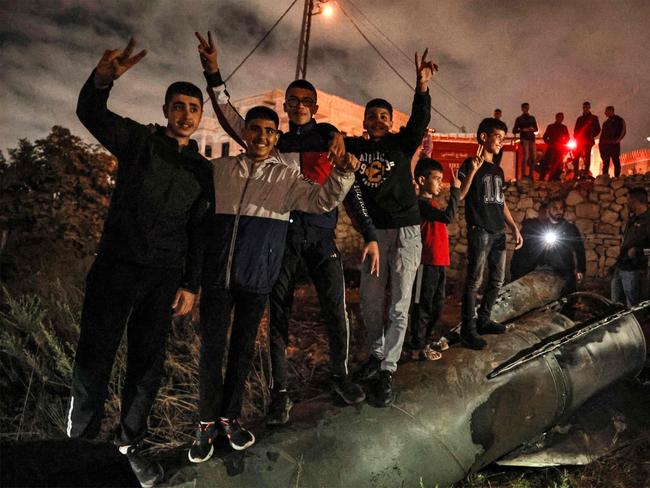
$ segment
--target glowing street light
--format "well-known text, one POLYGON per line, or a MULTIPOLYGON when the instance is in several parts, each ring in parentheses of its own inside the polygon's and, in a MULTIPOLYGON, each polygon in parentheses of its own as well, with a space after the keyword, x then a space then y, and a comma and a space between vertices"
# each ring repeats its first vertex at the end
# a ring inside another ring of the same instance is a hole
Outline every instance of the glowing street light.
POLYGON ((324 16, 329 17, 333 15, 334 11, 334 9, 330 3, 326 4, 322 7, 322 12, 321 12, 324 16))

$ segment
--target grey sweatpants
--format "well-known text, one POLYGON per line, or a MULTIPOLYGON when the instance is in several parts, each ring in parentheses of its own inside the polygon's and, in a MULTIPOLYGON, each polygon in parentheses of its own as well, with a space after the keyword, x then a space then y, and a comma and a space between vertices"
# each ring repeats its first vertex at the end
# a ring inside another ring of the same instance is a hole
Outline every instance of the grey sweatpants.
POLYGON ((361 311, 367 331, 371 354, 382 361, 381 369, 393 372, 397 369, 397 363, 400 357, 403 343, 408 324, 408 315, 413 284, 420 261, 422 245, 419 225, 393 229, 377 229, 380 256, 379 277, 370 274, 369 262, 363 263, 361 275, 361 311), (384 311, 386 307, 387 286, 390 286, 390 302, 388 306, 388 323, 384 325, 384 311))

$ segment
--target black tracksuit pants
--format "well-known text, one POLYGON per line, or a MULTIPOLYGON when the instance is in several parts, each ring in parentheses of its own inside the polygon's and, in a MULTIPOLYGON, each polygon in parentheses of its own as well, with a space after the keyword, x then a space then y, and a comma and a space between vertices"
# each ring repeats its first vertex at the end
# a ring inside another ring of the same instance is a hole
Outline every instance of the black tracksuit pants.
POLYGON ((411 317, 411 348, 420 349, 424 347, 428 341, 439 339, 442 335, 442 331, 438 323, 444 305, 446 278, 446 266, 425 265, 421 264, 416 275, 413 298, 413 307, 411 317))
POLYGON ((295 285, 296 272, 300 261, 303 260, 316 289, 320 305, 322 318, 325 322, 329 339, 330 366, 332 375, 344 376, 348 374, 347 364, 349 348, 349 325, 345 305, 345 282, 341 257, 334 241, 334 231, 329 229, 316 229, 312 227, 306 232, 291 229, 288 235, 280 274, 272 290, 270 297, 270 349, 274 390, 282 390, 287 388, 287 374, 286 349, 288 342, 288 332, 295 285))
POLYGON ((72 377, 72 388, 67 427, 67 432, 70 437, 94 438, 98 435, 103 414, 109 380, 115 356, 126 325, 127 331, 127 368, 121 396, 121 442, 127 445, 138 441, 146 434, 148 416, 158 391, 163 371, 166 342, 172 315, 171 305, 181 280, 181 270, 174 268, 154 268, 119 262, 104 263, 98 259, 93 265, 87 277, 79 338, 72 377))
POLYGON ((240 417, 246 380, 251 369, 254 357, 256 336, 268 299, 268 295, 225 289, 216 279, 212 280, 209 273, 205 277, 203 281, 200 311, 201 346, 199 368, 199 410, 200 420, 205 422, 216 421, 220 417, 233 419, 240 417), (223 366, 227 355, 227 362, 224 379, 223 366), (228 333, 232 317, 232 329, 229 337, 228 333))

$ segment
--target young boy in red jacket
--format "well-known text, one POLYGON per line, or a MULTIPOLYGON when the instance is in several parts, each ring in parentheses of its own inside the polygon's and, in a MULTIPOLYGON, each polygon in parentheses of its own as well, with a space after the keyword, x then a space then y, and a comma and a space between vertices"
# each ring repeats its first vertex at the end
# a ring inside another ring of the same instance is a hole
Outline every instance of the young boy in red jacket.
POLYGON ((416 276, 411 327, 411 347, 422 360, 436 360, 441 358, 440 350, 446 349, 446 343, 437 324, 441 314, 445 296, 446 269, 450 264, 449 241, 447 225, 454 220, 460 196, 460 180, 452 169, 450 197, 447 207, 443 210, 435 202, 434 197, 440 194, 443 175, 443 168, 439 161, 424 157, 417 163, 414 174, 419 191, 418 203, 421 219, 422 252, 421 263, 416 276))

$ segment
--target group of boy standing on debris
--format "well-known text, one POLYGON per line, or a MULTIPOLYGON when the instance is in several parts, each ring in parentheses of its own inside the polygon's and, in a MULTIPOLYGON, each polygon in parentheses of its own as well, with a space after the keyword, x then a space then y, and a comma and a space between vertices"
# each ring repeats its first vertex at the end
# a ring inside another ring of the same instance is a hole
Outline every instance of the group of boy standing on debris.
POLYGON ((162 468, 140 454, 149 414, 162 378, 166 341, 172 318, 191 311, 200 287, 199 425, 188 458, 197 463, 211 458, 215 437, 225 435, 233 449, 242 450, 255 443, 254 435, 239 424, 245 383, 252 365, 258 328, 268 301, 270 308, 270 336, 273 388, 268 424, 287 423, 292 404, 287 392, 286 347, 297 265, 303 261, 315 286, 329 337, 332 389, 348 404, 363 402, 366 392, 353 380, 348 366, 350 331, 345 305, 345 286, 341 257, 335 243, 338 205, 343 202, 364 239, 361 281, 361 310, 368 336, 369 359, 355 376, 356 381, 375 380, 374 397, 376 405, 389 406, 395 398, 392 382, 407 330, 412 294, 416 303, 409 344, 429 360, 447 346, 434 328, 444 300, 445 269, 450 263, 446 225, 453 220, 459 200, 464 200, 468 230, 467 276, 463 296, 461 339, 468 348, 485 348, 484 334, 505 332, 503 325, 490 321, 490 313, 506 274, 506 225, 511 229, 518 248, 523 240, 505 201, 503 170, 492 162, 504 143, 507 127, 499 119, 485 118, 477 129, 479 151, 452 174, 450 202, 443 210, 432 200, 441 190, 443 167, 435 159, 420 159, 412 174, 411 161, 429 125, 431 102, 427 84, 438 66, 415 53, 417 81, 410 120, 398 132, 392 132, 392 104, 377 97, 366 104, 363 125, 368 137, 345 137, 332 126, 314 121, 318 108, 316 88, 306 80, 294 80, 286 90, 284 108, 290 120, 289 131, 280 134, 278 114, 264 105, 251 108, 242 119, 232 106, 218 67, 217 50, 209 32, 207 39, 197 33, 198 49, 213 106, 224 129, 246 149, 243 154, 206 161, 190 138, 199 126, 203 108, 202 91, 188 81, 169 85, 163 107, 167 127, 143 125, 109 111, 107 101, 113 82, 145 56, 146 51, 133 55, 134 40, 123 50, 107 50, 79 94, 77 113, 84 126, 119 160, 116 182, 96 259, 88 275, 67 421, 69 437, 97 437, 113 361, 126 325, 128 347, 127 368, 122 394, 119 451, 126 454, 142 486, 151 486, 162 479, 162 468), (476 317, 477 292, 487 269, 487 285, 476 317))

